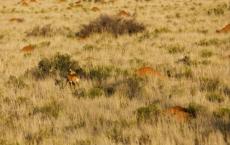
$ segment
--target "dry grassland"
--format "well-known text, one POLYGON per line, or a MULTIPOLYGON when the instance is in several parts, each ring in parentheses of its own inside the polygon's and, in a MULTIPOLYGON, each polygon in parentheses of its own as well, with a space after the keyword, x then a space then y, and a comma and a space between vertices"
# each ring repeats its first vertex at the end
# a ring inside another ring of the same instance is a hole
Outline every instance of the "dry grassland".
POLYGON ((230 23, 230 0, 109 0, 79 0, 0 0, 0 145, 230 145, 230 32, 226 25, 230 23), (76 71, 67 79, 69 69, 76 71))

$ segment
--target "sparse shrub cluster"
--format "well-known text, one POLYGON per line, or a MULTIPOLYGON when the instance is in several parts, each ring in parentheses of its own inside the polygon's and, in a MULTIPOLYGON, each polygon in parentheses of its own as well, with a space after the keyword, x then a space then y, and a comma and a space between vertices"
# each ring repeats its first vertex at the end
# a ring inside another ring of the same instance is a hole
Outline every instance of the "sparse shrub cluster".
POLYGON ((212 39, 208 39, 210 40, 204 39, 203 39, 198 42, 196 42, 196 45, 203 46, 207 46, 214 45, 215 46, 220 44, 222 42, 218 39, 214 38, 212 39))
POLYGON ((200 55, 202 56, 200 57, 208 58, 206 57, 211 57, 213 54, 213 52, 209 50, 205 49, 202 50, 200 55))
POLYGON ((215 15, 219 16, 220 15, 224 15, 226 10, 228 10, 229 9, 227 4, 225 3, 221 4, 218 5, 214 8, 209 9, 207 13, 209 14, 207 15, 215 15))
POLYGON ((176 45, 169 45, 167 48, 168 52, 171 54, 181 53, 184 52, 185 48, 182 46, 178 44, 174 44, 176 45))
POLYGON ((22 89, 26 87, 27 87, 27 85, 23 80, 22 78, 19 78, 15 76, 11 75, 8 79, 8 81, 6 83, 7 86, 12 88, 12 87, 16 89, 22 89))
POLYGON ((225 107, 227 108, 223 107, 224 108, 220 108, 212 114, 215 114, 213 115, 219 118, 226 118, 230 120, 230 108, 225 107))
POLYGON ((44 106, 39 107, 35 107, 32 112, 32 115, 37 115, 35 114, 41 113, 41 114, 46 116, 47 117, 51 117, 58 118, 59 114, 61 110, 61 105, 55 101, 53 101, 49 103, 44 105, 44 106))
POLYGON ((107 32, 112 34, 117 37, 119 35, 128 34, 130 35, 136 33, 141 32, 145 30, 145 26, 142 24, 136 22, 135 20, 131 19, 125 19, 120 17, 105 15, 101 15, 100 17, 93 21, 92 21, 87 25, 83 25, 82 29, 77 33, 76 32, 76 36, 84 38, 89 36, 94 33, 100 33, 107 32))
POLYGON ((70 38, 71 37, 73 36, 69 27, 65 27, 57 28, 51 26, 53 25, 49 24, 45 24, 47 25, 40 26, 36 26, 33 28, 32 29, 32 30, 27 31, 26 34, 29 38, 30 36, 37 37, 50 37, 54 36, 58 34, 61 34, 66 36, 70 38))
POLYGON ((57 73, 62 77, 66 77, 68 73, 69 69, 76 70, 76 71, 80 71, 81 70, 77 62, 71 59, 71 57, 67 54, 60 54, 58 53, 53 57, 49 59, 47 58, 43 58, 43 59, 39 61, 38 66, 31 70, 33 77, 35 77, 37 79, 43 79, 49 76, 56 75, 57 73))
POLYGON ((146 122, 144 121, 151 121, 152 119, 156 119, 157 115, 159 115, 160 111, 159 106, 158 108, 157 104, 150 104, 150 105, 143 107, 138 108, 136 111, 136 118, 138 122, 142 121, 146 122))

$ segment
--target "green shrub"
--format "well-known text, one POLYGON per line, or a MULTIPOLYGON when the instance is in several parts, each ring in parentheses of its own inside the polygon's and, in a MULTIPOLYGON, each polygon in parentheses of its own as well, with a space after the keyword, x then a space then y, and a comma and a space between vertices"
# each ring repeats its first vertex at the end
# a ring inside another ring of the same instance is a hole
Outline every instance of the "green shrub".
POLYGON ((147 134, 142 134, 139 138, 138 140, 139 144, 140 145, 151 145, 152 143, 152 141, 149 135, 147 134))
POLYGON ((85 89, 77 88, 79 89, 77 89, 72 92, 73 96, 77 97, 78 98, 83 98, 87 97, 87 93, 85 89))
POLYGON ((186 78, 192 78, 193 76, 193 72, 191 68, 192 67, 184 67, 182 71, 179 75, 186 78))
POLYGON ((220 44, 220 40, 219 40, 215 38, 211 39, 208 39, 210 40, 204 39, 203 39, 196 43, 197 45, 202 46, 207 46, 214 45, 215 46, 220 44))
POLYGON ((37 36, 47 37, 51 37, 53 35, 54 31, 51 27, 51 26, 52 25, 48 24, 43 26, 38 26, 34 27, 31 31, 27 32, 27 36, 32 36, 39 37, 37 36))
POLYGON ((154 117, 159 114, 159 107, 155 104, 151 104, 145 107, 141 107, 136 110, 136 118, 138 122, 142 121, 146 122, 144 121, 148 121, 150 120, 154 117))
POLYGON ((88 97, 93 99, 93 98, 101 96, 104 94, 104 90, 100 88, 96 87, 92 88, 91 88, 88 93, 87 95, 88 97))
POLYGON ((202 91, 206 91, 211 92, 218 90, 221 86, 221 83, 219 79, 217 78, 201 78, 200 81, 200 87, 202 91))
POLYGON ((203 106, 193 102, 188 104, 190 105, 186 108, 188 113, 192 115, 193 117, 197 117, 197 115, 205 111, 205 108, 203 106))
POLYGON ((110 76, 111 76, 112 69, 109 67, 103 67, 99 66, 95 68, 89 70, 89 74, 88 75, 90 79, 96 80, 101 82, 101 81, 106 79, 110 76))
POLYGON ((46 104, 43 106, 39 107, 35 107, 33 110, 33 115, 40 113, 49 117, 59 118, 58 117, 61 110, 61 105, 54 101, 52 102, 51 102, 47 104, 46 104))
POLYGON ((162 28, 155 29, 154 32, 157 33, 168 33, 172 31, 170 29, 166 27, 162 27, 162 28))
POLYGON ((122 129, 117 127, 113 127, 113 128, 106 132, 107 137, 111 140, 115 142, 117 144, 121 143, 122 144, 130 144, 130 137, 124 135, 122 129))
POLYGON ((181 53, 184 52, 185 48, 184 47, 179 45, 180 44, 175 44, 177 45, 171 45, 167 47, 168 52, 171 54, 181 53))
POLYGON ((145 29, 144 25, 136 22, 135 21, 134 19, 125 19, 120 17, 104 15, 101 15, 100 17, 93 21, 92 21, 87 25, 83 25, 82 29, 77 33, 76 32, 76 36, 84 38, 89 36, 94 33, 100 33, 107 32, 112 34, 117 37, 118 35, 129 34, 131 35, 132 34, 144 31, 145 29))
POLYGON ((220 103, 224 101, 224 97, 217 93, 209 93, 206 95, 206 99, 210 101, 211 102, 216 102, 220 103))
POLYGON ((214 116, 221 118, 225 118, 225 117, 229 119, 230 119, 230 108, 220 108, 219 110, 214 112, 214 114, 213 112, 214 116))
POLYGON ((67 54, 59 54, 58 52, 58 54, 54 56, 53 61, 53 65, 55 69, 59 71, 61 77, 66 77, 70 68, 73 70, 74 70, 78 68, 79 68, 79 66, 77 62, 70 59, 72 58, 67 54))
POLYGON ((209 57, 211 57, 213 54, 213 52, 206 49, 205 49, 200 52, 201 54, 200 53, 201 57, 206 57, 204 58, 209 57))
POLYGON ((224 15, 226 9, 227 10, 228 9, 228 5, 225 3, 217 5, 215 8, 212 8, 207 11, 208 15, 215 15, 219 16, 220 15, 224 15))
POLYGON ((143 92, 144 80, 142 78, 135 76, 131 77, 129 77, 126 82, 127 83, 126 90, 126 94, 129 99, 131 99, 136 98, 141 96, 143 92))
POLYGON ((9 75, 8 81, 6 83, 8 87, 14 87, 16 89, 22 89, 28 86, 27 85, 22 79, 23 78, 18 78, 15 76, 11 75, 10 77, 9 75))
POLYGON ((91 145, 91 141, 89 140, 76 140, 75 144, 73 145, 91 145))
POLYGON ((61 54, 57 53, 54 57, 47 59, 49 58, 45 58, 41 59, 38 63, 38 66, 31 70, 32 76, 33 76, 37 79, 44 79, 47 77, 52 75, 53 74, 57 75, 57 73, 60 77, 64 78, 68 75, 69 69, 75 70, 78 74, 78 72, 82 74, 81 75, 85 74, 81 69, 76 61, 72 60, 70 56, 67 54, 61 54))

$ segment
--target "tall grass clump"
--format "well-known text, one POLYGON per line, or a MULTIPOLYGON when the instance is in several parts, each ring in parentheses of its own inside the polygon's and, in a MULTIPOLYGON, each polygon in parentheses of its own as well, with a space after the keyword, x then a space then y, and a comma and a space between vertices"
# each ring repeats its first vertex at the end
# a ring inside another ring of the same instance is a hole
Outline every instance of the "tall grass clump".
POLYGON ((83 38, 88 37, 92 34, 95 33, 101 33, 106 32, 110 33, 116 37, 119 35, 129 34, 130 35, 136 33, 141 32, 145 30, 145 26, 142 24, 137 22, 133 19, 127 19, 115 16, 103 15, 102 15, 97 18, 97 19, 92 21, 87 25, 83 25, 82 29, 78 32, 77 31, 76 36, 83 38))

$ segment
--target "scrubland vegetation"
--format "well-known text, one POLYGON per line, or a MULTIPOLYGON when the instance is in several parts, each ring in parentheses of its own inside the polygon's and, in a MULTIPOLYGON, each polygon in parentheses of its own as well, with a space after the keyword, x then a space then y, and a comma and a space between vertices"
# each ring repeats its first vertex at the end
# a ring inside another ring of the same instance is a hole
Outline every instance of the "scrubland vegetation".
POLYGON ((230 22, 230 2, 226 0, 186 0, 180 1, 174 0, 170 1, 154 0, 113 0, 109 1, 103 0, 85 0, 81 1, 65 0, 9 0, 0 2, 0 128, 0 145, 230 145, 230 33, 217 33, 215 32, 230 22), (69 85, 66 79, 70 69, 74 71, 81 80, 77 85, 69 85))

